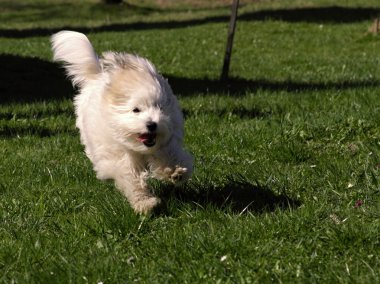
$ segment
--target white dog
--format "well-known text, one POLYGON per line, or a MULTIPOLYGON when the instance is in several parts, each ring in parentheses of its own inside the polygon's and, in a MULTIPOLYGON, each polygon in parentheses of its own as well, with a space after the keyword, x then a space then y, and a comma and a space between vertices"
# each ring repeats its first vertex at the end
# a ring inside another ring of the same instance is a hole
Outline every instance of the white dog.
POLYGON ((99 179, 114 179, 117 187, 122 191, 136 212, 147 214, 161 201, 150 192, 146 180, 151 177, 172 182, 176 184, 186 180, 190 177, 193 169, 193 160, 191 155, 183 150, 183 116, 177 101, 168 83, 148 60, 134 55, 124 53, 108 52, 103 53, 101 59, 97 56, 91 44, 85 35, 77 32, 67 31, 61 31, 51 37, 54 61, 63 61, 68 75, 72 80, 73 84, 79 88, 79 93, 75 98, 74 102, 77 119, 76 124, 80 131, 81 142, 85 147, 85 152, 92 163, 99 179))

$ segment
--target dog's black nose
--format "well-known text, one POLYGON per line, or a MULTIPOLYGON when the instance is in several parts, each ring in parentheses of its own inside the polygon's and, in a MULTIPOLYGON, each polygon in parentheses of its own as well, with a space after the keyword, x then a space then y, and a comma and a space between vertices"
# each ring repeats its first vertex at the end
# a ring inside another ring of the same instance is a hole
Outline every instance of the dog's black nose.
POLYGON ((153 122, 148 122, 147 125, 147 129, 151 132, 155 131, 157 128, 157 123, 153 122))

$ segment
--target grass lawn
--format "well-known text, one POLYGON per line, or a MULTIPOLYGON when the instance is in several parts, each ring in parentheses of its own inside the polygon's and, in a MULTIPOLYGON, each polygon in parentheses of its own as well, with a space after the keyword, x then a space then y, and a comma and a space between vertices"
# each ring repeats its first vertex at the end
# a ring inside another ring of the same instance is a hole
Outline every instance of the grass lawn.
POLYGON ((70 0, 2 0, 0 7, 0 282, 7 283, 298 283, 380 283, 380 36, 366 33, 376 15, 380 15, 380 3, 376 0, 318 1, 296 0, 241 1, 230 72, 231 80, 227 85, 218 82, 223 60, 229 14, 229 0, 131 1, 120 6, 106 6, 95 0, 78 1, 70 0), (62 29, 73 29, 87 33, 98 52, 109 50, 126 51, 148 57, 165 76, 178 96, 185 116, 186 144, 195 157, 195 171, 192 180, 179 189, 151 180, 152 188, 165 202, 156 215, 145 217, 136 215, 112 183, 98 181, 83 151, 75 125, 72 101, 74 91, 58 65, 51 62, 49 35, 62 29))

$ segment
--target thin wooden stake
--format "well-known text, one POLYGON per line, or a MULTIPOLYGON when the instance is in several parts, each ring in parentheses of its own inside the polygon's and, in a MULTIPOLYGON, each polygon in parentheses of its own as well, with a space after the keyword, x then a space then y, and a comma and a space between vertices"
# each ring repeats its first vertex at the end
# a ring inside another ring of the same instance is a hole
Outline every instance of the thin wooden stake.
POLYGON ((380 17, 376 17, 378 18, 375 18, 371 26, 368 30, 369 33, 372 33, 376 35, 380 33, 380 17))
POLYGON ((226 49, 223 66, 221 77, 220 76, 221 81, 225 81, 228 80, 228 75, 229 71, 230 61, 232 51, 233 41, 235 31, 237 16, 238 8, 239 4, 239 0, 233 0, 230 20, 228 33, 227 40, 227 44, 226 49))

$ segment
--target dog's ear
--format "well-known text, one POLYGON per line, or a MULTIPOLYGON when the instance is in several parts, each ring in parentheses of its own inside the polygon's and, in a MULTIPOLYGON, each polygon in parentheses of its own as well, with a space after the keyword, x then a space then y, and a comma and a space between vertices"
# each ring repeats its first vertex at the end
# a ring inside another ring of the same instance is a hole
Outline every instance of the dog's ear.
POLYGON ((65 68, 74 85, 80 86, 87 80, 93 78, 98 74, 101 73, 101 67, 97 56, 89 40, 84 34, 71 31, 61 31, 61 32, 54 34, 51 38, 52 47, 54 56, 54 61, 61 61, 65 63, 65 68))

